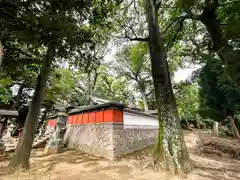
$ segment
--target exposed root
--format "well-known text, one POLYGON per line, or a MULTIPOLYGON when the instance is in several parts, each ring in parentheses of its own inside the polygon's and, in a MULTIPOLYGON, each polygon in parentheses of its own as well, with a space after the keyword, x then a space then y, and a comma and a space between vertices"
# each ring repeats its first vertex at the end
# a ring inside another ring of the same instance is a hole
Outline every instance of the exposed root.
POLYGON ((237 149, 236 150, 236 151, 234 155, 233 156, 234 159, 236 160, 240 160, 240 148, 239 148, 237 149))
POLYGON ((173 136, 170 138, 174 138, 174 140, 169 138, 168 140, 164 139, 165 140, 161 143, 164 145, 160 146, 159 144, 159 140, 153 154, 154 166, 155 169, 159 169, 168 171, 174 174, 187 174, 191 172, 193 168, 190 162, 187 150, 184 143, 182 142, 183 140, 177 136, 173 136))
POLYGON ((22 163, 20 163, 20 159, 14 155, 8 166, 9 172, 9 173, 13 173, 20 170, 23 171, 25 171, 29 169, 30 168, 29 161, 22 163))

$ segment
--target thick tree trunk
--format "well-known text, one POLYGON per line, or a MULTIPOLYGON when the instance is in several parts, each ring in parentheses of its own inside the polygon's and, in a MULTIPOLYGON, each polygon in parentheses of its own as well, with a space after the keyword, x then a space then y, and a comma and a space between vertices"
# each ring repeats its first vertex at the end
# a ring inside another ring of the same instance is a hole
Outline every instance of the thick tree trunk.
POLYGON ((240 82, 240 74, 236 72, 238 72, 240 68, 240 54, 234 52, 233 47, 230 46, 227 39, 223 36, 219 22, 220 21, 217 21, 216 11, 215 7, 211 4, 204 8, 204 10, 199 19, 206 27, 211 37, 214 46, 211 48, 217 52, 220 59, 225 63, 228 70, 229 75, 239 84, 240 82))
POLYGON ((231 130, 233 135, 236 139, 240 139, 240 137, 239 132, 235 124, 235 121, 233 117, 229 117, 231 126, 231 130))
POLYGON ((55 48, 53 44, 48 44, 48 48, 43 64, 41 68, 40 73, 37 78, 37 82, 31 104, 24 126, 23 130, 22 135, 19 140, 16 150, 9 164, 9 168, 14 171, 17 167, 23 168, 25 169, 29 168, 29 159, 35 134, 36 133, 36 129, 38 118, 40 113, 41 103, 43 99, 44 91, 48 78, 49 73, 51 70, 51 66, 55 53, 55 48))
POLYGON ((148 25, 149 39, 148 43, 149 45, 151 62, 152 72, 155 94, 157 106, 159 122, 159 130, 158 141, 157 146, 154 153, 154 163, 160 162, 162 168, 166 169, 174 173, 181 173, 179 172, 187 173, 191 172, 192 168, 183 136, 181 129, 180 123, 180 119, 177 111, 176 102, 173 92, 172 86, 169 74, 168 64, 165 55, 161 34, 160 34, 158 22, 156 10, 156 0, 145 0, 145 5, 146 17, 148 25))

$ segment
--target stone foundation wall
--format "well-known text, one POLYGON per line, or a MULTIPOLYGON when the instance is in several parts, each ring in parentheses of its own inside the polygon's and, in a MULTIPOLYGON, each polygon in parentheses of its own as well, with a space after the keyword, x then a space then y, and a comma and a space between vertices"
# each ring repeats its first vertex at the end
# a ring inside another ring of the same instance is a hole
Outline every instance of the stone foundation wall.
POLYGON ((143 127, 134 129, 134 127, 128 128, 130 129, 124 127, 123 123, 104 123, 99 124, 75 125, 67 125, 67 128, 64 139, 68 143, 68 147, 78 149, 85 152, 98 156, 102 156, 108 159, 112 160, 123 155, 145 148, 152 145, 156 143, 157 134, 158 130, 153 128, 145 128, 143 127))
POLYGON ((125 125, 125 129, 123 124, 114 125, 113 143, 116 150, 114 151, 114 155, 115 157, 119 156, 120 157, 123 155, 137 151, 153 145, 156 144, 157 137, 158 133, 158 129, 154 128, 144 128, 144 126, 134 128, 134 127, 129 128, 128 130, 125 125))
POLYGON ((113 153, 114 149, 113 144, 113 138, 112 140, 113 134, 113 124, 88 124, 86 125, 68 125, 67 128, 64 138, 64 141, 68 143, 68 147, 81 150, 81 151, 89 153, 98 156, 102 156, 106 158, 111 157, 109 158, 113 157, 113 153))

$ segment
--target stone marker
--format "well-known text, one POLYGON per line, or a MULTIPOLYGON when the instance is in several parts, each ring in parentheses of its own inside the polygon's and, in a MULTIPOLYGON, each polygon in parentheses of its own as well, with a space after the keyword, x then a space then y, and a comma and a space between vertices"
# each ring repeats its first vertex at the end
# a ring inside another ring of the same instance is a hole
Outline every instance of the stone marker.
POLYGON ((56 120, 56 129, 53 135, 53 136, 48 142, 45 147, 45 154, 47 155, 61 153, 64 151, 64 145, 63 138, 66 125, 66 121, 67 117, 65 114, 61 113, 62 114, 58 114, 58 116, 56 120))
POLYGON ((216 121, 214 121, 213 124, 212 132, 214 136, 219 136, 219 123, 216 121))
POLYGON ((6 148, 3 141, 1 139, 0 141, 0 151, 5 151, 6 148))
POLYGON ((4 141, 12 138, 12 135, 11 134, 16 126, 14 124, 10 124, 7 129, 7 132, 6 133, 2 138, 4 141))

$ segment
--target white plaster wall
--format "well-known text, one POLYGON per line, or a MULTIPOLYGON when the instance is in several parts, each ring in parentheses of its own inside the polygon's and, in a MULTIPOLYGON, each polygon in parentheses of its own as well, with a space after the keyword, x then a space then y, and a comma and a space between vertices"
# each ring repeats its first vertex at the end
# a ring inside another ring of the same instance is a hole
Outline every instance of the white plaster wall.
POLYGON ((157 118, 153 117, 146 116, 132 113, 126 112, 124 112, 123 115, 124 128, 127 129, 137 128, 142 129, 157 129, 158 127, 158 123, 157 118))

